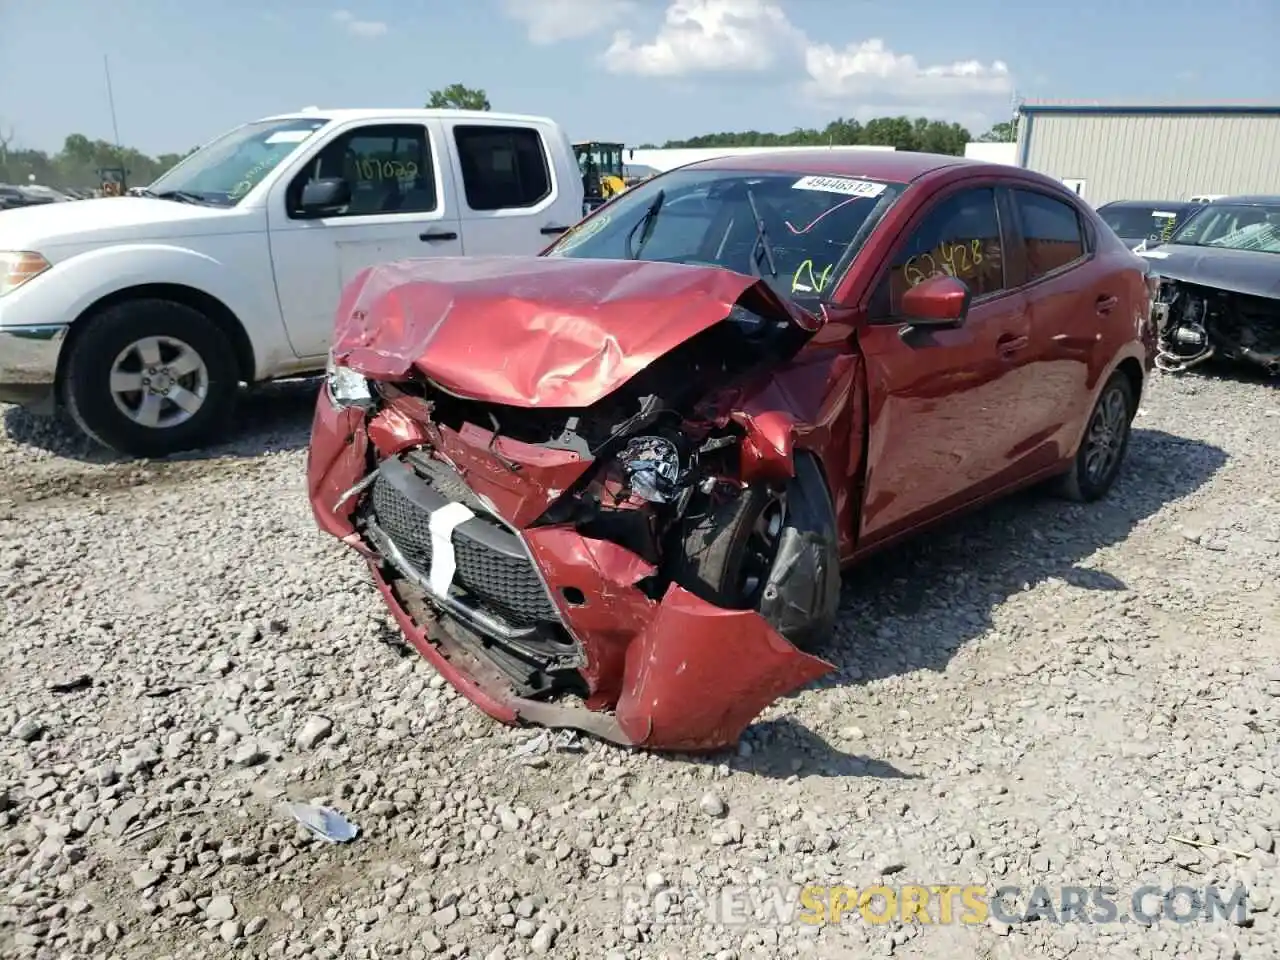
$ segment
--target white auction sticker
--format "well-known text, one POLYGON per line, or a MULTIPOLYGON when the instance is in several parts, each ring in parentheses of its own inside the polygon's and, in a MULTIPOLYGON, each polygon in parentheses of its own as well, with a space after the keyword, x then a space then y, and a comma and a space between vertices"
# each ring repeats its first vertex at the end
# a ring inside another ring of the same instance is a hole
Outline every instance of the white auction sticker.
POLYGON ((818 176, 806 176, 794 183, 792 188, 834 193, 856 197, 877 197, 886 189, 886 184, 870 181, 840 177, 818 176))
POLYGON ((300 143, 313 134, 314 130, 283 130, 272 133, 264 140, 264 144, 271 145, 281 143, 300 143))

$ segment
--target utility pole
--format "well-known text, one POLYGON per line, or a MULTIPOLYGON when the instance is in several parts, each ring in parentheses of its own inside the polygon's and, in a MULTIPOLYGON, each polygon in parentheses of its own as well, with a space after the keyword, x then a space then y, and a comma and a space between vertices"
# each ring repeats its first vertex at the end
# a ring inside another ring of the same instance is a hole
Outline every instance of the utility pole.
POLYGON ((114 100, 108 56, 104 53, 104 71, 107 94, 113 129, 113 136, 117 159, 119 165, 121 180, 119 186, 119 191, 122 195, 126 189, 128 172, 125 168, 125 163, 118 130, 118 124, 114 100))
POLYGON ((120 150, 120 141, 117 118, 114 100, 108 56, 104 54, 104 71, 106 83, 106 88, 113 129, 114 143, 119 154, 120 150))

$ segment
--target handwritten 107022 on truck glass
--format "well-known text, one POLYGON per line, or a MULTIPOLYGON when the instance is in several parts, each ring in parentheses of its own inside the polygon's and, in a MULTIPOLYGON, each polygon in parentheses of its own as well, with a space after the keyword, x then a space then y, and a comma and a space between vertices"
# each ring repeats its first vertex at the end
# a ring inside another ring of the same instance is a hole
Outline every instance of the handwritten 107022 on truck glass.
POLYGON ((419 172, 418 164, 413 161, 403 161, 370 157, 354 159, 354 166, 359 180, 371 182, 411 179, 416 178, 419 172))

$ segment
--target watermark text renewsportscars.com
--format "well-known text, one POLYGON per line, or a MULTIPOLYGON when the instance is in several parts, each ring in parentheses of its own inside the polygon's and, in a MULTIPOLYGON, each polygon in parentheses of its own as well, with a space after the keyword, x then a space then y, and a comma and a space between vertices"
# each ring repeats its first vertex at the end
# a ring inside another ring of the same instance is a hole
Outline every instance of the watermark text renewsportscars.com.
POLYGON ((846 922, 978 925, 993 921, 1010 925, 1034 920, 1060 924, 1181 924, 1218 921, 1242 923, 1247 913, 1247 890, 1240 886, 1227 891, 1211 885, 1206 887, 1141 885, 1130 889, 1105 886, 907 884, 874 886, 768 884, 719 887, 713 890, 667 889, 652 893, 641 887, 625 887, 620 891, 624 922, 681 923, 697 922, 742 927, 837 924, 846 922))

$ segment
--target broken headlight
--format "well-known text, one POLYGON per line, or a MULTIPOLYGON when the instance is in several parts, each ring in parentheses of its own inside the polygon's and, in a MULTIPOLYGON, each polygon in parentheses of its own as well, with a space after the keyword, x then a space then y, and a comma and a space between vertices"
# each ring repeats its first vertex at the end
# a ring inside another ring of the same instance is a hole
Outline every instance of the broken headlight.
POLYGON ((661 436, 639 436, 631 439, 617 457, 617 462, 621 465, 629 490, 640 498, 653 503, 669 503, 678 495, 681 474, 681 461, 680 452, 675 443, 661 436))
POLYGON ((331 351, 329 357, 326 372, 326 387, 331 401, 338 407, 358 407, 367 411, 374 407, 374 399, 369 381, 361 374, 336 362, 331 351))

